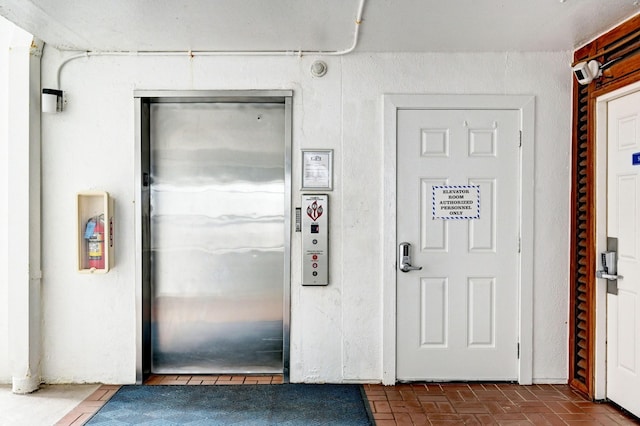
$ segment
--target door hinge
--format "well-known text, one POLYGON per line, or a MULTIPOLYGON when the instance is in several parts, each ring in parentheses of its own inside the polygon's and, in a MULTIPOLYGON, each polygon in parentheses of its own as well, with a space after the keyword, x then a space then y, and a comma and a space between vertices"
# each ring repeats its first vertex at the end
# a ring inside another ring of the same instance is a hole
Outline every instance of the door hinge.
POLYGON ((518 236, 517 246, 517 250, 520 255, 521 252, 521 236, 518 236))
POLYGON ((520 129, 519 134, 519 147, 522 147, 522 132, 520 129))
POLYGON ((520 359, 520 343, 517 343, 517 359, 520 359))

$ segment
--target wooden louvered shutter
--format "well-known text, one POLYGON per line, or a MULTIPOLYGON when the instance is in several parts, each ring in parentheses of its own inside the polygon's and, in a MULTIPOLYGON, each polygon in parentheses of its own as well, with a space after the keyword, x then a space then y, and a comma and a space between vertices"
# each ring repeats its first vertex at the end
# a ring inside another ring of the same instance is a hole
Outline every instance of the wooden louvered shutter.
POLYGON ((569 332, 569 385, 593 399, 594 394, 595 328, 595 266, 596 262, 595 243, 595 157, 596 153, 595 140, 595 111, 596 99, 600 96, 640 80, 640 14, 598 38, 575 52, 574 57, 576 61, 586 58, 595 58, 603 64, 615 59, 605 71, 603 77, 586 86, 578 85, 574 80, 573 101, 573 122, 571 216, 571 250, 569 332))

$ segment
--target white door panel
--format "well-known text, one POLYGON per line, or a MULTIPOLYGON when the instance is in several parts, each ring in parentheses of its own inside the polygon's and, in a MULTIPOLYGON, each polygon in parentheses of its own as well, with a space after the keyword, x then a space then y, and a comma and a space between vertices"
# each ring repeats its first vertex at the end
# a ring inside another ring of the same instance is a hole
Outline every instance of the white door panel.
POLYGON ((411 243, 412 265, 422 266, 422 270, 397 273, 397 379, 402 380, 515 380, 518 376, 517 344, 518 320, 519 144, 520 112, 516 110, 412 110, 398 110, 397 125, 397 240, 411 243), (434 219, 433 186, 472 185, 480 187, 479 219, 434 219))
POLYGON ((636 415, 640 417, 640 398, 637 393, 640 388, 640 259, 639 251, 640 237, 638 226, 640 219, 640 165, 634 165, 632 160, 633 154, 640 152, 640 91, 608 102, 607 123, 607 137, 608 141, 607 162, 607 235, 618 239, 618 275, 623 276, 618 281, 618 295, 607 295, 607 397, 636 415))

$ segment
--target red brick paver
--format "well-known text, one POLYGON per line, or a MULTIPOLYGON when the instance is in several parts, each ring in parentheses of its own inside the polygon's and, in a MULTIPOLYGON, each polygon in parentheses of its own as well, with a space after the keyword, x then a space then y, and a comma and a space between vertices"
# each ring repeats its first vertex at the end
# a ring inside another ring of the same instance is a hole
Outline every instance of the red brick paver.
POLYGON ((111 398, 120 387, 119 385, 103 385, 55 424, 57 426, 79 426, 83 425, 111 398))
POLYGON ((363 385, 377 426, 414 425, 610 425, 636 425, 640 422, 607 403, 596 403, 589 401, 565 385, 543 385, 521 386, 514 384, 490 384, 412 383, 393 386, 373 385, 363 385))

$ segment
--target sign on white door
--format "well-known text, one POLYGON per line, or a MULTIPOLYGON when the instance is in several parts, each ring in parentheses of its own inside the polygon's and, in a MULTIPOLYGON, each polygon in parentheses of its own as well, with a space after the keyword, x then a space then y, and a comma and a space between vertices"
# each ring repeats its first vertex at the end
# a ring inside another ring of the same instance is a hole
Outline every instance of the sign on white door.
POLYGON ((410 242, 410 264, 422 270, 397 271, 397 360, 396 372, 398 380, 514 380, 518 378, 519 194, 519 166, 520 112, 516 110, 421 110, 403 109, 397 112, 397 241, 410 242))
POLYGON ((480 218, 480 187, 473 185, 432 185, 432 199, 433 219, 457 220, 476 219, 480 218))

